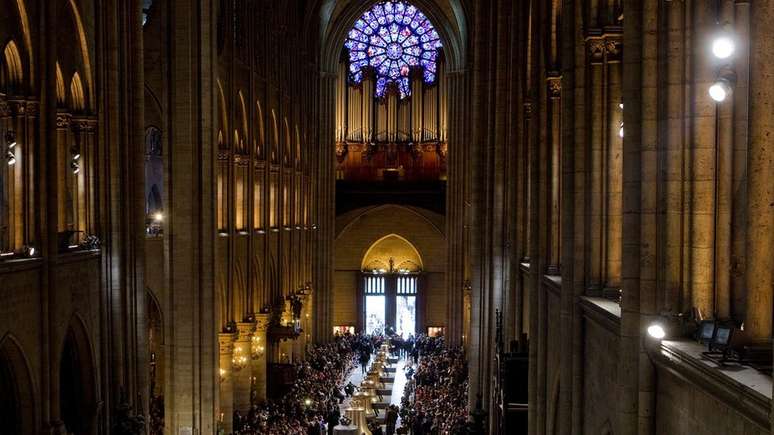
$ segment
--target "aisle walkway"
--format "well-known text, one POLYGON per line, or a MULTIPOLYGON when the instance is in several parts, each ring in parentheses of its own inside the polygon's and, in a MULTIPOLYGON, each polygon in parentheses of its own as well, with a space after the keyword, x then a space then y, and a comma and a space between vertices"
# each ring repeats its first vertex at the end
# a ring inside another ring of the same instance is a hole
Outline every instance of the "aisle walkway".
MULTIPOLYGON (((392 391, 390 396, 384 395, 384 403, 400 406, 402 395, 407 381, 404 369, 406 360, 402 358, 390 367, 395 368, 393 384, 387 383, 386 387, 392 391)), ((344 387, 349 381, 357 387, 359 386, 364 377, 361 367, 358 363, 342 387, 342 392, 344 387)), ((347 397, 339 406, 341 415, 345 416, 345 410, 351 405, 351 397, 347 397)), ((379 409, 379 420, 383 421, 386 411, 383 409, 379 409)), ((396 429, 400 427, 400 419, 399 417, 396 429)), ((386 429, 383 424, 383 429, 386 429)))

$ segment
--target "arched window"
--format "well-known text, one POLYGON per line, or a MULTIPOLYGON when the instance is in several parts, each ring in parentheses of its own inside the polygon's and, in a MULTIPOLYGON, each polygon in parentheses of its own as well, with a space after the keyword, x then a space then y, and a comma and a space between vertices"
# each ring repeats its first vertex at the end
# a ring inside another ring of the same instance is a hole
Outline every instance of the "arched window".
POLYGON ((425 82, 430 84, 436 79, 438 49, 442 46, 439 35, 428 18, 414 6, 402 1, 389 0, 377 4, 361 16, 350 31, 344 46, 349 50, 350 59, 349 76, 351 81, 358 84, 363 80, 363 68, 370 67, 376 69, 376 96, 382 97, 388 84, 393 82, 398 84, 402 98, 411 94, 409 73, 412 67, 422 68, 425 82))

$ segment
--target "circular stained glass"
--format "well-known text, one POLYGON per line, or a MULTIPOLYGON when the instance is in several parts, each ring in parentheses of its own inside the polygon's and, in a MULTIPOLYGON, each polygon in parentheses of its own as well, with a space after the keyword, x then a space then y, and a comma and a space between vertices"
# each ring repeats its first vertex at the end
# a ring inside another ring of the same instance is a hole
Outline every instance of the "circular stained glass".
POLYGON ((350 61, 349 70, 350 80, 359 84, 363 78, 363 68, 370 66, 376 70, 376 96, 383 97, 388 83, 397 83, 402 99, 410 94, 410 82, 409 75, 410 67, 422 67, 425 83, 432 83, 436 78, 438 49, 442 47, 439 35, 428 18, 414 6, 402 1, 385 1, 377 4, 361 16, 350 31, 345 46, 349 51, 350 61))

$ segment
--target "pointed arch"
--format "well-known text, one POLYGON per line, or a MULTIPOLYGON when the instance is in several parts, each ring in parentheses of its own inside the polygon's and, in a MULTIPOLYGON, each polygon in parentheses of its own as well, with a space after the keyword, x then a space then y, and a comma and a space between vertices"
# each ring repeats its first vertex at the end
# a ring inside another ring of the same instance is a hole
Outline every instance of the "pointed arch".
POLYGON ((83 319, 76 313, 72 317, 64 338, 60 354, 59 376, 61 417, 69 431, 76 435, 82 435, 90 434, 95 426, 97 413, 97 387, 93 348, 83 319))
POLYGON ((29 73, 29 83, 34 83, 34 63, 33 48, 31 40, 29 20, 25 4, 25 0, 16 0, 18 14, 24 41, 24 45, 27 56, 29 73))
MULTIPOLYGON (((69 0, 68 4, 69 4, 78 35, 77 35, 80 46, 85 78, 87 84, 88 94, 88 98, 94 98, 92 72, 87 37, 78 8, 74 0, 69 0)), ((93 102, 87 106, 93 107, 93 102)))
POLYGON ((283 117, 284 129, 284 141, 283 160, 286 164, 290 162, 291 150, 291 136, 290 129, 287 117, 283 117))
POLYGON ((259 99, 256 101, 257 115, 257 137, 255 141, 256 147, 255 154, 259 157, 263 157, 263 155, 265 144, 265 132, 263 110, 259 99))
POLYGON ((37 433, 37 417, 38 411, 35 405, 40 402, 36 399, 36 391, 28 359, 19 342, 12 334, 8 333, 0 341, 0 393, 4 397, 0 397, 0 413, 9 411, 9 415, 13 420, 12 427, 3 427, 4 430, 23 435, 31 435, 37 433))
POLYGON ((398 257, 395 269, 408 269, 412 271, 418 271, 423 269, 423 262, 419 252, 412 242, 397 234, 393 233, 384 236, 372 243, 368 248, 362 258, 361 266, 361 270, 367 270, 384 268, 388 269, 388 258, 384 255, 387 250, 398 257), (373 266, 380 263, 383 266, 377 267, 373 266))
MULTIPOLYGON (((242 133, 241 134, 242 140, 249 140, 248 137, 249 130, 248 129, 248 119, 247 110, 245 102, 244 96, 241 90, 237 92, 238 94, 240 104, 242 133)), ((239 152, 243 153, 247 151, 244 146, 244 142, 237 142, 235 145, 238 149, 239 152)))
POLYGON ((59 62, 57 61, 55 66, 56 68, 56 91, 57 103, 60 107, 66 105, 66 96, 63 76, 59 62))
POLYGON ((86 106, 85 102, 85 98, 83 88, 80 76, 76 70, 73 75, 70 82, 70 107, 73 112, 83 112, 86 106))
POLYGON ((301 147, 301 137, 299 128, 297 124, 295 126, 295 145, 296 143, 295 150, 296 154, 295 159, 296 157, 296 163, 298 164, 300 163, 302 158, 301 147))
POLYGON ((273 163, 277 161, 278 148, 280 143, 279 140, 279 128, 275 110, 271 108, 272 124, 272 134, 271 155, 271 159, 273 163))
POLYGON ((225 138, 223 136, 222 132, 228 132, 229 130, 228 125, 227 108, 225 96, 220 79, 216 80, 218 92, 218 111, 220 123, 219 134, 219 140, 218 142, 219 148, 224 148, 228 145, 224 142, 225 138))
POLYGON ((252 312, 260 312, 263 307, 262 306, 264 299, 265 299, 263 281, 264 276, 263 265, 261 260, 266 257, 262 255, 254 255, 252 260, 253 266, 252 271, 252 275, 253 288, 249 290, 252 292, 252 302, 253 300, 252 312))
POLYGON ((6 82, 5 84, 11 88, 16 88, 22 85, 24 78, 23 65, 18 48, 14 40, 10 40, 6 45, 3 51, 4 57, 4 73, 6 82))
POLYGON ((246 298, 247 290, 245 285, 244 272, 244 267, 241 260, 237 260, 235 264, 235 277, 234 294, 232 295, 234 307, 234 319, 240 321, 244 319, 249 311, 247 305, 247 296, 246 298))

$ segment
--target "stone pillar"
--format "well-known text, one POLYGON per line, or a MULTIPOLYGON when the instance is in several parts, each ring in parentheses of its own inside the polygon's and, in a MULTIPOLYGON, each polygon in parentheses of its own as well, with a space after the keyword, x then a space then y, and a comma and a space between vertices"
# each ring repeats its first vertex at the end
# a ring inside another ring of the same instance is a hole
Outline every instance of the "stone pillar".
POLYGON ((250 404, 250 394, 252 378, 251 361, 251 350, 252 338, 255 327, 255 323, 249 322, 237 322, 238 335, 234 347, 234 361, 231 362, 237 364, 232 367, 233 373, 234 397, 234 408, 239 410, 244 415, 249 410, 250 404))
POLYGON ((253 357, 251 362, 252 374, 252 387, 254 391, 254 396, 253 400, 257 403, 261 403, 265 402, 267 394, 267 353, 268 349, 267 342, 267 331, 269 319, 269 314, 255 314, 256 323, 252 338, 252 347, 251 352, 253 357))
POLYGON ((750 91, 748 175, 747 234, 746 250, 747 264, 746 276, 747 290, 747 311, 744 324, 747 335, 754 340, 770 340, 772 330, 772 290, 774 286, 774 212, 774 185, 771 178, 774 173, 774 147, 771 142, 774 131, 774 89, 771 82, 774 75, 774 53, 771 49, 771 30, 774 26, 774 1, 768 0, 751 1, 750 20, 750 53, 755 53, 750 59, 750 91))
POLYGON ((220 387, 220 402, 219 419, 220 425, 226 433, 231 433, 233 429, 234 391, 234 376, 232 364, 232 359, 234 351, 234 342, 237 336, 235 333, 218 333, 219 347, 219 365, 220 387))

